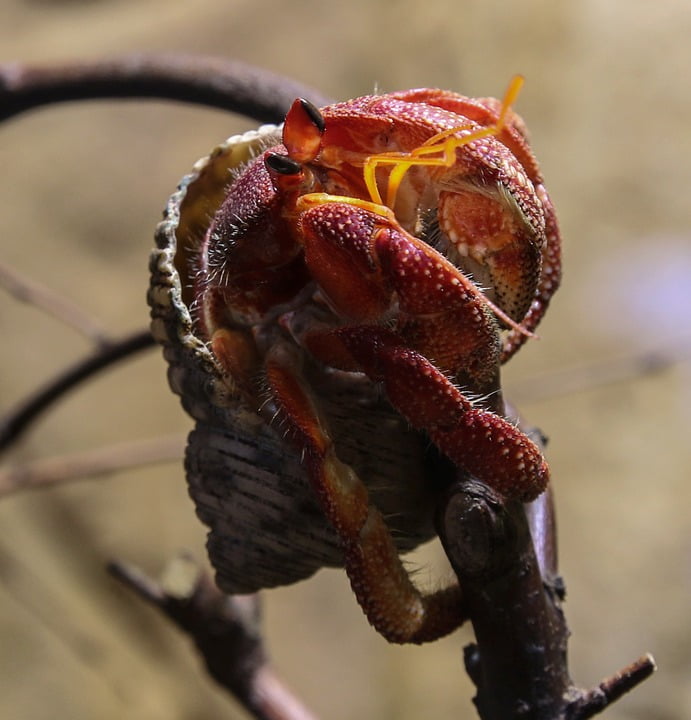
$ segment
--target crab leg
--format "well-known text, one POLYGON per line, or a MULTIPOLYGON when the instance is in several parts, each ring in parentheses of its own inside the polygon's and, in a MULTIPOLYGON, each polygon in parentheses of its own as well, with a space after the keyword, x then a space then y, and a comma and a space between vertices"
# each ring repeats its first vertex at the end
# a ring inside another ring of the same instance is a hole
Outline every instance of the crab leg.
POLYGON ((389 641, 421 643, 441 637, 454 629, 462 622, 460 588, 453 586, 425 596, 414 586, 402 564, 388 529, 379 511, 369 502, 367 489, 353 469, 338 459, 328 430, 300 372, 298 351, 291 345, 281 342, 272 348, 266 362, 266 377, 280 421, 294 444, 302 450, 311 481, 324 513, 338 535, 343 549, 346 570, 355 594, 370 623, 389 641))
POLYGON ((485 482, 506 497, 526 502, 534 499, 545 489, 549 476, 548 467, 537 446, 523 433, 502 417, 475 405, 436 367, 419 353, 401 344, 396 335, 382 328, 365 327, 338 329, 337 334, 364 371, 373 380, 382 382, 390 402, 414 427, 427 432, 434 444, 462 470, 485 482))
POLYGON ((498 329, 492 313, 499 314, 507 323, 512 322, 479 291, 475 284, 429 245, 401 229, 391 211, 382 206, 360 200, 316 193, 301 196, 297 207, 302 212, 300 222, 306 262, 314 279, 339 316, 356 323, 379 321, 395 308, 398 318, 398 327, 409 343, 453 375, 460 373, 470 377, 476 391, 481 392, 492 385, 496 377, 499 350, 498 329))
POLYGON ((495 386, 499 365, 498 329, 478 289, 436 251, 400 228, 384 208, 359 201, 344 202, 321 194, 301 198, 305 210, 301 222, 304 235, 305 258, 314 279, 342 317, 350 307, 351 320, 370 323, 331 331, 337 341, 328 343, 329 331, 319 331, 305 338, 305 344, 313 352, 326 352, 330 363, 338 362, 338 342, 345 348, 341 367, 350 369, 353 360, 373 381, 382 382, 391 403, 414 427, 427 431, 434 443, 462 469, 474 475, 507 496, 527 501, 543 491, 548 481, 548 468, 537 447, 522 433, 498 415, 471 404, 451 378, 470 378, 475 391, 485 392, 495 386), (398 316, 397 332, 374 325, 396 301, 398 316), (345 276, 331 273, 329 262, 351 269, 345 276))

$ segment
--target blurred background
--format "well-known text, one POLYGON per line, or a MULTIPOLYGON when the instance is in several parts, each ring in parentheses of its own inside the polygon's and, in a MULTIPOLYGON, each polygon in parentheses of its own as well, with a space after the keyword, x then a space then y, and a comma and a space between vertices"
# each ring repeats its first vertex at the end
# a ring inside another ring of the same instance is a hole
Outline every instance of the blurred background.
MULTIPOLYGON (((548 450, 558 502, 561 570, 567 582, 571 672, 578 683, 589 687, 648 650, 657 657, 659 673, 608 711, 607 717, 670 720, 691 717, 691 470, 691 206, 691 85, 691 5, 685 0, 585 0, 581 2, 472 0, 318 2, 314 0, 200 0, 188 4, 153 0, 4 0, 0 14, 0 59, 44 62, 138 51, 176 51, 223 55, 279 71, 337 98, 418 86, 443 87, 471 95, 501 95, 514 72, 528 78, 517 109, 525 118, 560 218, 565 242, 565 279, 536 341, 526 346, 505 371, 506 394, 551 438, 548 450), (640 374, 634 360, 655 352, 657 372, 640 374)), ((204 529, 194 515, 179 462, 0 500, 0 716, 10 718, 191 719, 246 717, 241 709, 207 679, 186 639, 106 576, 103 564, 118 557, 154 574, 182 548, 204 559, 204 529)), ((115 335, 146 325, 147 254, 162 207, 181 176, 219 140, 252 124, 220 112, 147 102, 62 105, 28 114, 0 127, 0 259, 87 308, 115 335)), ((391 647, 368 627, 340 571, 321 571, 311 580, 265 595, 265 620, 270 651, 280 673, 322 719, 473 717, 472 688, 461 667, 461 647, 473 638, 468 628, 430 647, 391 647)), ((163 362, 157 349, 87 384, 35 427, 4 462, 15 463, 166 433, 184 433, 190 424, 166 384, 163 362)), ((89 348, 84 338, 3 293, 0 303, 0 408, 5 409, 89 348)), ((421 583, 447 573, 435 545, 413 557, 421 583)))

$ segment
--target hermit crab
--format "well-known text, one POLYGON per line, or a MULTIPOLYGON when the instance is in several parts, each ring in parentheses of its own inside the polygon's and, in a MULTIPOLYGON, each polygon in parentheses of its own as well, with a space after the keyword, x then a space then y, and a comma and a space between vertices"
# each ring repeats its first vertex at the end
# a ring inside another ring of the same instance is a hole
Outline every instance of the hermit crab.
POLYGON ((425 642, 451 631, 460 622, 457 586, 423 595, 411 581, 398 555, 433 537, 435 508, 440 492, 459 475, 475 477, 509 499, 531 501, 548 483, 548 467, 537 445, 496 410, 500 366, 532 335, 560 281, 560 238, 554 211, 520 117, 510 109, 522 81, 515 79, 503 100, 468 98, 448 91, 421 89, 362 97, 321 108, 296 99, 281 127, 267 126, 227 139, 185 177, 167 205, 151 261, 152 334, 163 346, 171 385, 196 423, 185 454, 188 483, 200 517, 209 527, 208 550, 221 589, 239 594, 297 581, 328 565, 343 565, 370 624, 392 642, 425 642))

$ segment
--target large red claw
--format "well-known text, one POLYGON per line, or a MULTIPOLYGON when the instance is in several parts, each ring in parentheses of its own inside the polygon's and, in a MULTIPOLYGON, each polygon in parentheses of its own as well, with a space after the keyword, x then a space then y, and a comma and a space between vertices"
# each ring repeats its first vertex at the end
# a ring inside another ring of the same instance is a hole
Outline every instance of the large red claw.
POLYGON ((487 307, 486 300, 475 284, 446 259, 427 244, 403 230, 389 211, 367 202, 351 200, 347 202, 329 196, 309 195, 300 199, 297 207, 308 207, 301 216, 300 225, 307 265, 321 290, 341 317, 353 322, 379 322, 397 307, 397 329, 405 335, 408 344, 454 375, 469 374, 478 389, 485 389, 495 378, 499 355, 498 327, 487 307))
POLYGON ((373 246, 378 217, 368 210, 351 203, 323 202, 305 211, 300 218, 300 228, 306 261, 313 278, 339 315, 353 322, 373 320, 384 314, 391 301, 391 290, 387 285, 381 271, 373 246))
POLYGON ((506 497, 526 502, 535 499, 545 488, 549 479, 549 468, 537 446, 523 433, 502 417, 475 405, 436 367, 420 354, 398 343, 396 336, 377 328, 345 328, 337 332, 352 355, 371 378, 382 381, 390 402, 403 414, 414 427, 427 432, 433 442, 460 468, 488 484, 506 497))

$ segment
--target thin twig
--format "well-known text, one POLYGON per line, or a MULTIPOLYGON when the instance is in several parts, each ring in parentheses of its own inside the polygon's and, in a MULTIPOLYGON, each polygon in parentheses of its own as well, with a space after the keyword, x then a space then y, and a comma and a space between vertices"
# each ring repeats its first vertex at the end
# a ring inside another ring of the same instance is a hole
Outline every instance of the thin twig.
POLYGON ((257 595, 241 596, 228 596, 220 592, 209 577, 200 571, 189 558, 182 557, 173 561, 164 574, 164 579, 158 583, 137 570, 117 562, 110 563, 109 570, 113 576, 162 613, 193 639, 211 675, 217 683, 229 691, 257 720, 316 720, 315 716, 294 696, 278 678, 269 665, 260 632, 259 601, 257 595))
POLYGON ((657 668, 654 658, 650 654, 646 654, 618 672, 602 681, 597 687, 589 691, 585 692, 568 707, 565 714, 566 720, 586 720, 600 713, 610 705, 637 686, 653 674, 657 668))
POLYGON ((661 373, 680 363, 687 362, 691 359, 691 335, 685 334, 664 342, 659 343, 657 347, 602 360, 585 365, 561 368, 550 372, 543 372, 536 376, 513 382, 511 386, 511 397, 520 404, 527 402, 533 403, 565 395, 574 394, 616 383, 639 379, 644 376, 661 373))
POLYGON ((138 331, 91 353, 81 360, 61 372, 42 387, 0 418, 0 452, 9 447, 30 425, 36 418, 67 393, 93 375, 138 352, 154 346, 154 342, 149 329, 138 331))
POLYGON ((328 99, 314 90, 292 80, 252 66, 223 58, 198 56, 133 54, 104 60, 56 64, 49 66, 33 66, 16 63, 0 64, 0 121, 41 106, 58 102, 112 98, 166 99, 217 108, 244 115, 265 122, 280 122, 294 99, 303 96, 318 105, 328 104, 328 99))
POLYGON ((134 468, 167 462, 181 462, 183 455, 186 441, 184 436, 172 435, 145 440, 125 442, 74 454, 48 458, 0 470, 0 498, 19 491, 42 489, 82 479, 99 477, 130 468, 134 468))
POLYGON ((99 345, 106 346, 109 342, 109 337, 104 328, 93 318, 80 307, 65 297, 40 283, 26 277, 14 269, 0 262, 0 285, 17 300, 29 304, 79 332, 83 336, 99 345))

